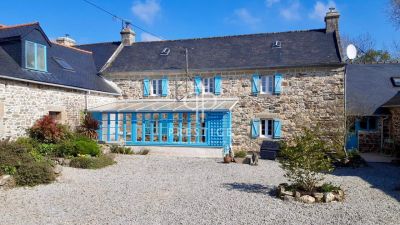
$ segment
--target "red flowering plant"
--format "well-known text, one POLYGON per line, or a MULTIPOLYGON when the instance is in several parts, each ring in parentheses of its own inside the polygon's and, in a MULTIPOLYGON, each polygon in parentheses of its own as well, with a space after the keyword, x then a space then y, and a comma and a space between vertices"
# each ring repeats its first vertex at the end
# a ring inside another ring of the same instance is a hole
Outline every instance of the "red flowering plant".
POLYGON ((98 138, 97 131, 99 128, 99 122, 95 119, 94 119, 90 113, 86 113, 88 114, 85 114, 82 120, 80 127, 78 128, 78 132, 83 135, 91 139, 96 139, 98 138))
POLYGON ((57 123, 53 118, 48 115, 47 115, 36 121, 34 125, 30 128, 28 129, 28 133, 30 137, 39 141, 39 142, 46 143, 57 143, 66 138, 66 134, 65 130, 62 125, 58 124, 57 123))

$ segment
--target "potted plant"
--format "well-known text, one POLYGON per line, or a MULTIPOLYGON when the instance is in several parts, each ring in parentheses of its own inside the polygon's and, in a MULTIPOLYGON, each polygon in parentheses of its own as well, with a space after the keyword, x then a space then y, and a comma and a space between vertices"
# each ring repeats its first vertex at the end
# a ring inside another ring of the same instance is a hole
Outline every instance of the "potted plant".
POLYGON ((225 155, 223 159, 224 163, 228 163, 232 162, 232 156, 231 158, 230 154, 225 154, 225 155))
POLYGON ((234 153, 234 160, 236 163, 243 164, 246 158, 247 154, 247 152, 243 150, 241 150, 234 153))

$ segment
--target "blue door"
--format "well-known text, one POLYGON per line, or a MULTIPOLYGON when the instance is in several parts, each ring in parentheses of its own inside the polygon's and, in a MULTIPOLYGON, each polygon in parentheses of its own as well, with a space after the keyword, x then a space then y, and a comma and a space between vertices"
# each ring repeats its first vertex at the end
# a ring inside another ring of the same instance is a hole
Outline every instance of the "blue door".
POLYGON ((347 138, 346 149, 348 150, 357 149, 358 147, 358 141, 357 132, 350 132, 347 134, 347 138))

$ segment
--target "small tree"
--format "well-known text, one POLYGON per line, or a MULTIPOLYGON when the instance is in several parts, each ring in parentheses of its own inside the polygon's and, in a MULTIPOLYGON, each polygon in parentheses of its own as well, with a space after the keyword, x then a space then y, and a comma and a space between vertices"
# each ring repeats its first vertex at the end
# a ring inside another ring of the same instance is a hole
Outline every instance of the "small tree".
POLYGON ((327 143, 320 138, 312 131, 308 129, 305 129, 303 134, 295 137, 291 146, 285 143, 282 145, 280 162, 282 168, 286 171, 285 176, 296 186, 306 191, 311 192, 315 190, 319 182, 325 179, 321 173, 326 172, 331 172, 333 168, 330 158, 325 154, 328 150, 327 143))
POLYGON ((82 120, 80 127, 78 128, 78 132, 83 135, 91 139, 96 139, 98 138, 97 131, 99 128, 99 122, 95 119, 92 117, 90 113, 86 113, 88 114, 85 114, 82 120))
POLYGON ((45 115, 45 116, 35 122, 35 123, 32 127, 28 129, 28 133, 30 137, 43 143, 57 143, 64 139, 66 137, 67 133, 67 132, 66 128, 59 124, 52 118, 48 115, 45 115))

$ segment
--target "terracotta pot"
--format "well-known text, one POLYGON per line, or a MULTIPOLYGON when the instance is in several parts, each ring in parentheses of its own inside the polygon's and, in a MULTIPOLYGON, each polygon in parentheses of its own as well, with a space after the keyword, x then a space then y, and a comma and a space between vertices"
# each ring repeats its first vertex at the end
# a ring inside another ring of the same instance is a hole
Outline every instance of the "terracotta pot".
POLYGON ((223 157, 224 163, 228 163, 232 162, 232 158, 230 156, 226 156, 224 158, 223 157))

